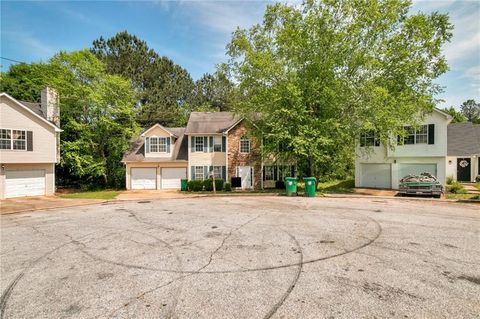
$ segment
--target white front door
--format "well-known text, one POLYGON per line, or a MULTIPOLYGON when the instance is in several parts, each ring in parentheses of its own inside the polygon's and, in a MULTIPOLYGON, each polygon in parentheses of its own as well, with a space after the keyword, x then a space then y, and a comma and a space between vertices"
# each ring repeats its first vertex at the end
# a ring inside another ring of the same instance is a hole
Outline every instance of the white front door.
POLYGON ((161 185, 162 189, 180 189, 181 187, 181 179, 186 179, 186 168, 162 168, 161 173, 161 185))
POLYGON ((253 188, 253 178, 252 180, 253 172, 253 167, 249 166, 238 166, 237 169, 237 176, 242 178, 241 179, 241 188, 244 189, 249 189, 253 188))
POLYGON ((45 177, 45 170, 6 170, 5 189, 5 197, 7 198, 27 196, 32 196, 45 195, 46 186, 45 185, 46 182, 45 177))
POLYGON ((156 189, 156 168, 131 168, 131 189, 156 189))

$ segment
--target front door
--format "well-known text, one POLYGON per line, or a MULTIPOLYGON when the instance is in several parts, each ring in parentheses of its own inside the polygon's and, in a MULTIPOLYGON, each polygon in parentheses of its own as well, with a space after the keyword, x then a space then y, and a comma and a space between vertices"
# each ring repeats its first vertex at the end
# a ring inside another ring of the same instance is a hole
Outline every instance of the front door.
POLYGON ((253 188, 253 182, 252 178, 253 174, 253 167, 249 166, 238 166, 237 169, 237 176, 241 178, 241 188, 244 189, 249 189, 253 188))
POLYGON ((469 158, 458 158, 457 161, 457 180, 459 181, 466 182, 470 182, 471 180, 471 159, 469 158))

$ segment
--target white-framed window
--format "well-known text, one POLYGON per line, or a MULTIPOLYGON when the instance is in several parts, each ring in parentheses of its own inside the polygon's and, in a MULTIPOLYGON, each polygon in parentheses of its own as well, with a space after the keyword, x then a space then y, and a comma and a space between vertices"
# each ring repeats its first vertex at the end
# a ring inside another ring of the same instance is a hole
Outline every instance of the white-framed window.
POLYGON ((195 174, 194 179, 197 180, 203 180, 204 178, 204 170, 203 166, 195 166, 194 173, 195 171, 195 174))
MULTIPOLYGON (((428 125, 423 125, 416 129, 413 127, 408 126, 404 128, 406 132, 406 136, 403 140, 403 144, 405 145, 422 144, 427 144, 428 142, 428 125)), ((401 143, 402 145, 400 137, 399 139, 400 145, 401 143)))
POLYGON ((367 132, 363 132, 360 136, 360 147, 367 147, 376 146, 380 146, 380 140, 376 133, 373 131, 369 131, 367 132))
POLYGON ((422 125, 416 130, 415 135, 415 143, 418 144, 427 144, 428 140, 428 125, 422 125))
POLYGON ((264 180, 266 181, 270 181, 275 179, 274 172, 274 167, 272 166, 264 166, 264 180))
POLYGON ((213 166, 213 170, 214 178, 217 179, 221 179, 222 177, 222 166, 213 166))
POLYGON ((204 137, 202 136, 196 136, 195 139, 195 152, 203 152, 204 150, 205 145, 204 144, 204 137))
POLYGON ((11 130, 9 129, 0 129, 0 149, 4 149, 8 150, 12 149, 11 136, 11 130))
POLYGON ((243 136, 240 139, 240 153, 250 153, 250 141, 247 137, 243 136))
POLYGON ((6 129, 0 129, 0 149, 13 150, 27 150, 27 142, 26 144, 27 137, 26 130, 6 129))
POLYGON ((150 152, 153 153, 166 153, 167 151, 167 138, 165 137, 150 137, 150 152))
POLYGON ((215 136, 213 137, 214 143, 214 152, 221 152, 222 150, 222 136, 215 136))

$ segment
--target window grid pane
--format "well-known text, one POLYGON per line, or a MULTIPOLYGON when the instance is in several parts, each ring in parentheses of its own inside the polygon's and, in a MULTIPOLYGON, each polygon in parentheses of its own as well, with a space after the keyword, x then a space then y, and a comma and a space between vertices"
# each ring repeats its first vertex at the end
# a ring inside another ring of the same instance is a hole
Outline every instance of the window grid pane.
POLYGON ((162 152, 166 153, 167 151, 166 142, 166 138, 159 138, 158 141, 158 152, 162 152))
POLYGON ((150 152, 158 152, 158 138, 154 137, 151 137, 150 140, 150 152))
POLYGON ((26 150, 26 135, 25 131, 21 130, 12 130, 12 135, 13 149, 16 150, 26 150))
POLYGON ((215 179, 221 179, 222 177, 222 167, 220 166, 214 166, 213 169, 213 171, 215 179))
POLYGON ((243 153, 249 153, 250 151, 250 141, 245 137, 241 137, 240 142, 240 152, 243 153))
POLYGON ((198 152, 203 152, 204 150, 204 141, 203 137, 195 137, 195 151, 198 152))
POLYGON ((220 136, 214 136, 214 152, 221 152, 222 148, 222 137, 220 136))
POLYGON ((195 180, 202 180, 204 179, 204 175, 203 166, 195 166, 195 180))
POLYGON ((7 129, 0 129, 0 149, 11 149, 11 130, 7 129))
POLYGON ((265 166, 265 180, 267 181, 274 180, 274 170, 273 166, 265 166))
POLYGON ((422 125, 418 130, 416 134, 416 144, 426 144, 428 140, 428 126, 426 125, 422 125))

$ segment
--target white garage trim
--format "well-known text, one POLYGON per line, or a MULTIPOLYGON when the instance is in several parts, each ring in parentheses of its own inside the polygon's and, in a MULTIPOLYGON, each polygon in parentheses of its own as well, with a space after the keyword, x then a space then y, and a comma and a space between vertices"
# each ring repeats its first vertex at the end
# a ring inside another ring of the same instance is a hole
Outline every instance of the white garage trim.
POLYGON ((46 185, 45 170, 7 170, 5 178, 5 198, 19 197, 30 196, 38 196, 45 195, 46 191, 46 185))
POLYGON ((181 187, 181 179, 186 179, 187 177, 187 169, 185 168, 161 168, 161 188, 164 189, 180 189, 181 187))
POLYGON ((379 163, 361 163, 360 166, 360 187, 377 188, 392 189, 392 181, 391 164, 379 163))
POLYGON ((138 167, 136 168, 131 168, 131 189, 156 189, 156 167, 150 167, 142 168, 138 167))

